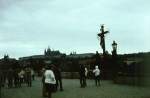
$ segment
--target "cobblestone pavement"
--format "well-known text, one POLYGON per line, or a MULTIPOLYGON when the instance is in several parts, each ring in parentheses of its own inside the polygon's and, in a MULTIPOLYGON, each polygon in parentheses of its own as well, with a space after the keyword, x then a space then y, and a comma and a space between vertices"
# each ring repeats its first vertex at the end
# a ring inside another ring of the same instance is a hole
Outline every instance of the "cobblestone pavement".
MULTIPOLYGON (((150 90, 147 88, 132 86, 122 85, 114 84, 110 81, 103 80, 101 81, 101 85, 100 87, 96 87, 94 83, 95 83, 94 80, 88 80, 87 83, 87 87, 85 88, 80 88, 79 81, 80 80, 74 79, 64 79, 63 81, 64 91, 59 91, 55 93, 53 93, 52 98, 150 98, 150 97, 147 96, 150 96, 150 90)), ((34 81, 33 80, 33 85, 32 87, 28 87, 25 85, 24 84, 22 88, 3 88, 2 91, 2 98, 43 98, 42 95, 42 87, 41 80, 42 79, 38 78, 34 81)))

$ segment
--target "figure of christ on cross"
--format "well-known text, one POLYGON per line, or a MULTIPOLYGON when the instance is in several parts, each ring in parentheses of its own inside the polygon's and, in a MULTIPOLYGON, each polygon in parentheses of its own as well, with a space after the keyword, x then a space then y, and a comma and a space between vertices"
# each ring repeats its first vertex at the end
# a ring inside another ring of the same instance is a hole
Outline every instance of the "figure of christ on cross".
POLYGON ((109 33, 109 31, 104 31, 104 25, 101 25, 101 30, 100 28, 101 33, 98 33, 98 35, 100 38, 100 46, 101 46, 103 50, 103 54, 105 54, 105 34, 109 33))

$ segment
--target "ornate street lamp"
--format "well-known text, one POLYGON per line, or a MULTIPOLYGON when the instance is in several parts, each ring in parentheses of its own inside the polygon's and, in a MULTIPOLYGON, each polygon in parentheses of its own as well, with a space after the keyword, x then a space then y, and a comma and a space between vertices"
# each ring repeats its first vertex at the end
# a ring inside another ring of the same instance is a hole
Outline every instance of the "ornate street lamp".
POLYGON ((112 44, 113 52, 112 50, 112 55, 115 56, 117 55, 117 44, 114 40, 112 44))
POLYGON ((114 83, 116 80, 118 70, 117 57, 117 44, 114 40, 112 44, 112 50, 113 48, 112 53, 112 59, 113 69, 113 73, 114 83))

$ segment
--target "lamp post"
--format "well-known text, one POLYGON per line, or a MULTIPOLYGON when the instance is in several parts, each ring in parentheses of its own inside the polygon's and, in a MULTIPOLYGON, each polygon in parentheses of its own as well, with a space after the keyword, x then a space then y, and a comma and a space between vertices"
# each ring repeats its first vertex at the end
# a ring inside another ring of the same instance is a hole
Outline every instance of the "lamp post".
POLYGON ((117 43, 114 41, 113 41, 112 46, 113 50, 112 53, 113 57, 116 57, 117 55, 117 43))
POLYGON ((112 65, 113 71, 112 69, 113 75, 114 83, 117 77, 118 68, 117 64, 118 66, 117 61, 117 44, 114 40, 112 44, 112 50, 113 48, 112 53, 112 61, 113 67, 112 65))

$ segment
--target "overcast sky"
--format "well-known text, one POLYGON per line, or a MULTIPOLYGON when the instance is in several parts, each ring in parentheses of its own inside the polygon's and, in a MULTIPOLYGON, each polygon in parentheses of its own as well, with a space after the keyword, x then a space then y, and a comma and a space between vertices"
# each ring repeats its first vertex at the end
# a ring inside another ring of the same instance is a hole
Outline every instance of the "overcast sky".
POLYGON ((97 33, 99 33, 100 25, 105 23, 106 30, 110 30, 110 33, 106 35, 106 49, 110 54, 112 49, 111 44, 114 39, 118 44, 118 54, 141 52, 146 52, 150 51, 149 39, 150 37, 150 0, 0 0, 0 57, 2 58, 5 53, 9 53, 10 57, 16 58, 26 56, 43 54, 45 47, 46 49, 49 45, 51 49, 58 50, 61 52, 69 54, 71 51, 75 51, 78 53, 95 53, 96 50, 102 53, 102 49, 99 45, 99 41, 97 38, 97 33))

